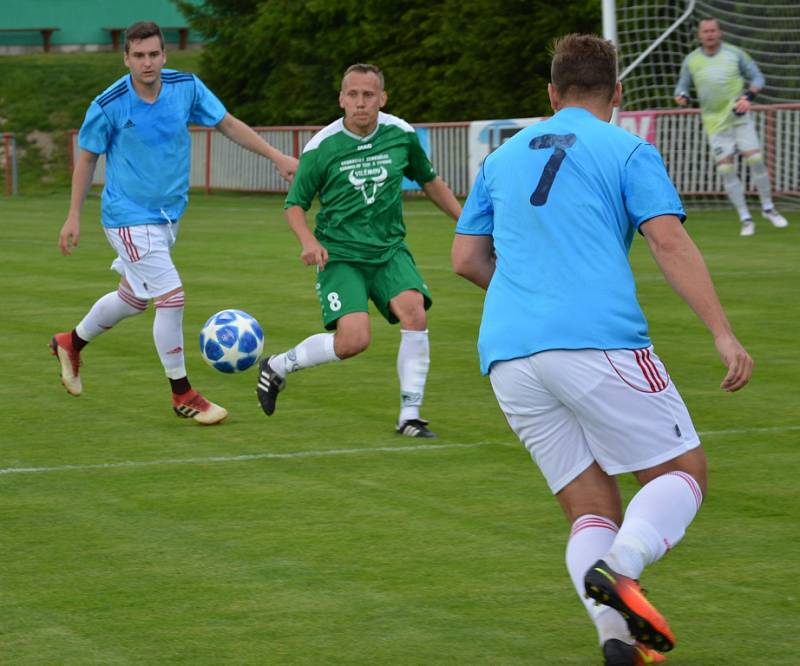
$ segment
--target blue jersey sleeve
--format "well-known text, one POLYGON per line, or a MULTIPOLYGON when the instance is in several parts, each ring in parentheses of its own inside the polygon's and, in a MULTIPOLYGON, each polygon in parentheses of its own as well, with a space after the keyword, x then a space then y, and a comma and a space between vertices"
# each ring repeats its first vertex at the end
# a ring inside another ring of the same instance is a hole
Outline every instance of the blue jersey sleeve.
POLYGON ((112 125, 99 103, 93 102, 89 107, 79 132, 78 141, 80 148, 96 154, 105 154, 111 141, 112 129, 112 125))
POLYGON ((470 235, 492 235, 494 227, 494 214, 493 203, 486 187, 483 164, 466 201, 456 227, 456 233, 470 235))
POLYGON ((216 126, 225 117, 227 110, 221 102, 214 94, 199 78, 195 76, 195 95, 189 119, 191 123, 209 127, 216 126))
POLYGON ((637 228, 646 221, 660 215, 676 215, 682 222, 687 218, 679 195, 667 172, 658 150, 653 145, 644 143, 638 145, 627 161, 623 176, 623 194, 626 210, 630 219, 637 228))

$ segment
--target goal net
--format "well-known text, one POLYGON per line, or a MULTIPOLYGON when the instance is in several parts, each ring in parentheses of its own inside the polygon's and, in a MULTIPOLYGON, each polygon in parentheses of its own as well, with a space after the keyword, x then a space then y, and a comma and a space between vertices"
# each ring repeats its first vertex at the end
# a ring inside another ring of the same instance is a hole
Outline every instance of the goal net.
MULTIPOLYGON (((605 0, 604 21, 606 36, 616 40, 618 46, 620 75, 624 88, 621 117, 647 118, 648 138, 659 147, 672 177, 687 202, 693 205, 729 205, 704 135, 698 109, 680 110, 674 103, 673 92, 684 56, 699 46, 696 35, 700 18, 713 17, 719 21, 724 40, 745 50, 755 60, 765 77, 767 86, 759 93, 753 114, 772 181, 776 200, 783 208, 800 209, 800 0, 615 0, 605 0)), ((745 165, 740 159, 738 169, 749 196, 756 196, 745 165)))

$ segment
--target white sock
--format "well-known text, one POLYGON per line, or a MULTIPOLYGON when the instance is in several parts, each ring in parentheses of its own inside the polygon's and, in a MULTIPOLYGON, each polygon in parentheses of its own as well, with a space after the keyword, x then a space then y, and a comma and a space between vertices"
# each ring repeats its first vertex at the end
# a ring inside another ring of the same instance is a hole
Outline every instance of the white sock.
POLYGON ((401 408, 398 423, 401 424, 410 419, 418 419, 420 415, 420 408, 423 402, 424 390, 430 363, 430 357, 428 331, 401 330, 401 339, 397 359, 397 370, 400 382, 401 400, 401 408))
POLYGON ((573 523, 566 550, 566 565, 573 584, 590 617, 597 628, 599 641, 601 646, 608 640, 614 638, 631 643, 629 631, 626 622, 618 612, 608 606, 596 605, 594 600, 585 598, 584 577, 588 569, 599 559, 604 557, 613 543, 618 530, 617 524, 607 518, 590 514, 581 516, 573 523))
POLYGON ((724 188, 731 202, 739 214, 740 220, 744 220, 751 217, 745 198, 744 189, 741 181, 734 170, 726 170, 718 169, 723 183, 724 188))
POLYGON ((702 503, 702 493, 696 481, 688 473, 678 471, 666 473, 654 479, 641 488, 630 501, 621 527, 605 559, 611 568, 628 577, 638 579, 645 567, 661 558, 681 540, 687 528, 694 518, 702 503))
POLYGON ((111 292, 98 299, 87 314, 76 327, 76 332, 79 337, 87 342, 110 329, 120 321, 126 318, 142 313, 147 308, 147 301, 136 298, 131 292, 120 285, 117 291, 111 292))
POLYGON ((762 157, 759 154, 754 160, 752 156, 746 160, 750 168, 752 182, 756 186, 761 204, 763 210, 770 210, 775 207, 772 198, 771 186, 767 169, 762 157))
POLYGON ((283 353, 275 355, 270 361, 270 365, 274 371, 282 377, 293 372, 323 364, 340 360, 334 350, 334 333, 321 333, 310 336, 293 348, 283 353))
POLYGON ((185 366, 183 340, 182 321, 184 309, 184 292, 181 290, 164 299, 155 301, 155 315, 153 327, 153 335, 157 351, 168 378, 173 379, 180 379, 187 376, 185 366))

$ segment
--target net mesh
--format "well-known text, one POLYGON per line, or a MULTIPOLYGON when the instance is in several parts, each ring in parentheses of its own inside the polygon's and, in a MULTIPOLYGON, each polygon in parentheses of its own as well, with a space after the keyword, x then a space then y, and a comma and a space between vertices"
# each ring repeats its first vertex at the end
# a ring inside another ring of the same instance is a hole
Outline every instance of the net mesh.
MULTIPOLYGON (((624 86, 622 111, 671 110, 654 114, 652 139, 658 145, 682 195, 695 205, 724 206, 728 203, 696 113, 676 113, 673 92, 684 57, 699 45, 696 38, 699 20, 710 16, 719 20, 724 40, 747 51, 756 62, 766 78, 766 86, 758 95, 754 116, 778 203, 784 208, 800 209, 800 53, 800 1, 778 0, 617 0, 616 18, 621 76, 624 86)), ((744 164, 738 164, 749 197, 756 195, 744 164)))

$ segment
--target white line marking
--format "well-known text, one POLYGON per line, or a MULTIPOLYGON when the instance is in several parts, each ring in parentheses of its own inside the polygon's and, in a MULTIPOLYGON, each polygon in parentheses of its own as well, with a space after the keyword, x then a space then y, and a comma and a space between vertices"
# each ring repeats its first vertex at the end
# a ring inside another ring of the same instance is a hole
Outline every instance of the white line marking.
POLYGON ((14 474, 106 469, 158 466, 165 465, 200 464, 235 462, 270 459, 291 459, 377 453, 401 453, 425 450, 466 449, 498 444, 489 441, 472 444, 449 444, 343 449, 304 451, 282 453, 268 452, 235 456, 215 456, 199 458, 171 459, 144 461, 125 461, 113 463, 82 464, 47 467, 9 468, 0 469, 0 475, 14 474))
MULTIPOLYGON (((411 453, 419 451, 432 451, 454 449, 470 449, 487 446, 500 446, 517 448, 521 446, 518 442, 510 440, 501 442, 485 441, 469 444, 431 444, 408 446, 320 450, 288 452, 284 453, 267 452, 234 456, 215 456, 196 458, 150 460, 151 461, 125 461, 112 463, 81 464, 43 467, 0 468, 0 475, 45 473, 53 472, 132 468, 173 465, 183 465, 240 462, 259 460, 274 460, 295 459, 349 455, 366 455, 376 453, 411 453)), ((787 432, 800 431, 800 425, 792 426, 741 428, 697 432, 702 437, 709 437, 751 433, 787 432)))

